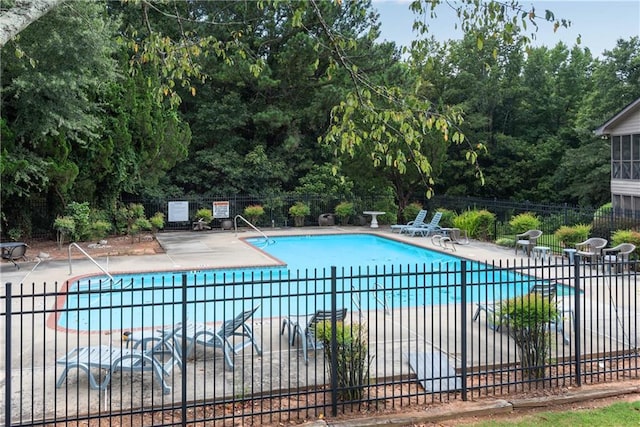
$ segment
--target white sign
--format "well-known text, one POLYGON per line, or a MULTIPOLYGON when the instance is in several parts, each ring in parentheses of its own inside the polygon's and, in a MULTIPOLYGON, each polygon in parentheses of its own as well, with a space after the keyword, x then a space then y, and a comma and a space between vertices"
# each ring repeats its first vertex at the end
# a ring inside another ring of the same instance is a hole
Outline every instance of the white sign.
POLYGON ((189 201, 176 201, 174 202, 168 202, 168 222, 184 222, 189 221, 189 201))
POLYGON ((230 209, 229 206, 229 202, 227 201, 219 201, 217 202, 213 202, 213 217, 216 218, 229 218, 230 209))

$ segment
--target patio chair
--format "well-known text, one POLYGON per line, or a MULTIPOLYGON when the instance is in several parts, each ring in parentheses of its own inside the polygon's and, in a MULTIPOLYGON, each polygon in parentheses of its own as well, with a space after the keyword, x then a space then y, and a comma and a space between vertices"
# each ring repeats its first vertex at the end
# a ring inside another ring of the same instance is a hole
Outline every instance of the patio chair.
POLYGON ((537 239, 544 233, 540 230, 529 230, 521 234, 516 235, 515 252, 516 256, 518 253, 518 249, 520 248, 527 253, 527 256, 530 256, 533 248, 537 245, 537 239))
POLYGON ((436 232, 441 230, 439 223, 442 217, 443 213, 441 212, 436 212, 430 222, 425 224, 421 226, 417 226, 413 225, 407 227, 402 231, 412 236, 420 235, 419 236, 427 237, 436 232))
MULTIPOLYGON (((314 329, 316 325, 324 321, 332 321, 332 310, 319 310, 312 314, 284 316, 282 323, 281 334, 282 336, 287 328, 288 332, 288 339, 291 346, 295 345, 295 339, 298 334, 301 336, 303 354, 306 365, 308 363, 308 356, 307 351, 309 347, 315 349, 322 348, 322 344, 317 341, 314 335, 314 329)), ((346 318, 347 309, 343 308, 336 311, 336 321, 342 321, 346 318)))
POLYGON ((612 266, 617 273, 619 266, 621 271, 624 267, 624 265, 629 263, 629 258, 630 254, 636 250, 636 245, 629 243, 623 243, 611 248, 606 248, 602 250, 603 258, 603 272, 606 264, 609 268, 608 269, 611 273, 612 266))
POLYGON ((167 329, 153 332, 149 335, 142 332, 129 333, 126 338, 132 348, 146 348, 150 346, 153 351, 157 352, 166 351, 167 343, 172 341, 178 355, 180 366, 182 366, 183 361, 189 358, 196 345, 222 349, 226 365, 231 370, 235 369, 232 357, 245 347, 253 345, 258 355, 262 355, 262 350, 248 321, 258 309, 259 305, 240 313, 232 319, 226 321, 217 329, 202 323, 187 322, 185 329, 180 322, 172 329, 167 329), (178 340, 186 340, 186 352, 182 355, 182 345, 178 340), (233 337, 243 337, 241 341, 234 344, 233 337))
POLYGON ((606 239, 597 237, 592 237, 583 242, 575 244, 576 250, 576 255, 580 255, 583 259, 588 260, 593 263, 598 261, 602 257, 602 253, 603 249, 607 246, 608 241, 606 239))
POLYGON ((151 352, 104 345, 96 346, 79 347, 72 350, 64 356, 55 362, 59 365, 63 365, 64 369, 56 383, 56 388, 60 388, 67 377, 70 370, 78 368, 87 374, 91 389, 104 390, 109 386, 113 373, 119 371, 139 372, 152 371, 162 386, 164 395, 171 393, 171 388, 164 379, 164 375, 169 375, 177 360, 174 353, 170 359, 163 363, 151 352), (100 384, 93 373, 92 369, 99 369, 108 371, 104 379, 100 384))
MULTIPOLYGON (((555 302, 556 308, 558 313, 558 317, 550 322, 550 328, 553 327, 557 333, 562 333, 563 337, 563 341, 566 345, 570 343, 570 338, 564 329, 564 321, 566 316, 572 322, 574 315, 573 310, 562 300, 556 301, 557 291, 557 284, 554 282, 543 283, 535 284, 528 293, 537 295, 555 302)), ((473 316, 473 321, 478 321, 481 311, 485 311, 488 326, 495 331, 500 331, 502 326, 509 320, 499 314, 503 301, 482 303, 482 302, 476 303, 476 310, 473 316)))
POLYGON ((410 221, 405 224, 397 224, 391 225, 391 232, 397 232, 402 234, 404 229, 408 227, 415 226, 421 226, 426 225, 424 221, 428 211, 423 209, 419 211, 414 220, 410 221))
POLYGON ((9 242, 5 243, 0 243, 1 250, 1 254, 2 258, 11 261, 18 270, 21 267, 15 261, 22 258, 22 259, 26 260, 26 251, 29 246, 25 243, 19 242, 9 242))

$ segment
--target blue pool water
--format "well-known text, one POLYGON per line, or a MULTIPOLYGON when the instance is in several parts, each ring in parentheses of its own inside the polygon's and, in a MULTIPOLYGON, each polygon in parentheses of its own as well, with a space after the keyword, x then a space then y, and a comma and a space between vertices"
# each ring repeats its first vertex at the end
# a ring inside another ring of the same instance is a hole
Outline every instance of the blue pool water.
POLYGON ((211 322, 231 318, 251 304, 261 304, 256 317, 275 317, 290 313, 307 313, 330 306, 330 267, 337 267, 339 276, 347 276, 337 281, 338 303, 353 310, 359 308, 363 310, 455 303, 461 302, 464 282, 467 302, 495 300, 514 297, 528 291, 539 279, 474 262, 466 261, 467 274, 461 275, 461 258, 377 236, 365 234, 306 236, 246 239, 249 243, 285 263, 285 267, 167 272, 115 275, 113 284, 106 275, 84 278, 70 285, 64 309, 59 312, 57 325, 62 328, 83 331, 123 330, 173 324, 181 320, 183 309, 190 320, 211 322))

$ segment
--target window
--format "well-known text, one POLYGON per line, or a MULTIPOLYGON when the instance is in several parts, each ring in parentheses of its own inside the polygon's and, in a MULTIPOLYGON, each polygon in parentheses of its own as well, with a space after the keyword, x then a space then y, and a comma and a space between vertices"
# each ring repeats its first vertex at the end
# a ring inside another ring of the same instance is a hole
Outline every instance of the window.
POLYGON ((640 134, 635 134, 631 135, 612 136, 611 141, 612 145, 611 158, 611 173, 613 179, 634 180, 640 180, 640 134))

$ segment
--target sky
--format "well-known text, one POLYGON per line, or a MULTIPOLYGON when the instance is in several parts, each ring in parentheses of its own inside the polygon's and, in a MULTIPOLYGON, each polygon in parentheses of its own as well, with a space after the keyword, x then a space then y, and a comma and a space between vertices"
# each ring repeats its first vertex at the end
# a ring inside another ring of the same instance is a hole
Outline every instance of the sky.
MULTIPOLYGON (((588 47, 594 56, 601 56, 604 50, 610 50, 615 46, 618 39, 628 39, 633 36, 640 36, 640 0, 616 0, 612 1, 592 0, 559 0, 555 1, 520 1, 522 5, 528 7, 533 5, 538 13, 544 14, 545 9, 552 10, 557 18, 563 18, 571 21, 571 25, 568 29, 561 26, 554 34, 551 23, 541 22, 533 45, 552 47, 561 41, 570 47, 575 46, 577 37, 581 37, 580 47, 588 47)), ((411 28, 415 17, 408 8, 409 0, 373 0, 373 6, 380 14, 382 40, 395 41, 397 45, 409 46, 416 35, 411 28)), ((460 38, 461 32, 454 29, 456 17, 441 5, 438 10, 438 17, 430 25, 430 32, 436 39, 441 41, 460 38)))

